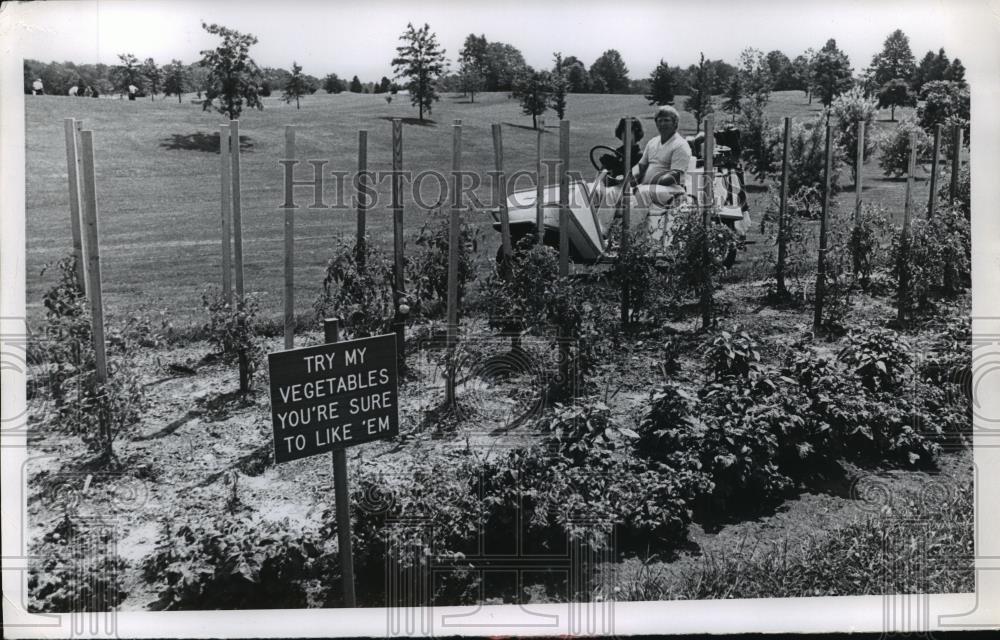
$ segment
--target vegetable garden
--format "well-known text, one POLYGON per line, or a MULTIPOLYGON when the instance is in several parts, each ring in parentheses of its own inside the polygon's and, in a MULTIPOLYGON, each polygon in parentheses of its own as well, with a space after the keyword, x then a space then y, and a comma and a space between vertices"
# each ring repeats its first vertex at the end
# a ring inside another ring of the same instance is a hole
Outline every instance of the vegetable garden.
MULTIPOLYGON (((82 133, 80 249, 51 267, 29 384, 30 442, 51 456, 31 461, 28 482, 33 555, 45 558, 29 579, 33 607, 49 612, 76 608, 183 609, 343 606, 330 470, 318 459, 274 466, 263 354, 322 341, 322 318, 338 316, 348 337, 397 333, 402 376, 399 437, 349 451, 353 547, 359 606, 386 606, 407 601, 386 582, 387 568, 425 579, 428 604, 874 594, 887 585, 861 579, 885 558, 884 538, 905 539, 901 515, 934 523, 928 535, 946 558, 969 558, 969 567, 937 566, 889 587, 910 592, 972 590, 970 238, 969 173, 962 128, 938 126, 925 146, 914 129, 896 127, 877 148, 881 163, 904 150, 903 211, 863 195, 866 129, 834 118, 773 124, 746 158, 760 177, 754 193, 760 219, 744 244, 696 208, 679 218, 665 264, 641 233, 612 231, 621 249, 613 265, 571 270, 566 253, 527 237, 493 255, 481 211, 446 203, 404 224, 402 193, 390 180, 393 230, 370 222, 375 206, 361 197, 355 206, 356 231, 328 249, 322 279, 305 286, 294 278, 295 212, 284 210, 284 314, 276 322, 246 283, 240 214, 240 127, 222 131, 222 278, 202 291, 204 318, 179 331, 142 312, 103 318, 98 237, 93 134, 82 133), (761 544, 786 545, 780 570, 758 555, 724 556, 727 536, 792 510, 818 534, 788 551, 790 532, 759 536, 761 544), (498 557, 567 556, 588 553, 589 567, 488 573, 498 557), (896 502, 869 511, 871 478, 883 478, 896 502), (834 197, 841 168, 856 173, 853 204, 834 197), (928 200, 916 197, 917 162, 930 164, 928 200), (95 538, 116 549, 95 562, 95 538), (832 508, 833 524, 821 524, 813 508, 832 508), (740 244, 735 266, 715 258, 740 244)), ((70 121, 65 128, 72 198, 78 128, 70 121)), ((398 120, 392 128, 392 169, 405 159, 398 120)), ((461 169, 461 129, 455 125, 451 167, 461 169)), ((368 134, 359 138, 358 170, 366 174, 368 134)), ((295 129, 288 129, 284 158, 295 159, 295 129)))

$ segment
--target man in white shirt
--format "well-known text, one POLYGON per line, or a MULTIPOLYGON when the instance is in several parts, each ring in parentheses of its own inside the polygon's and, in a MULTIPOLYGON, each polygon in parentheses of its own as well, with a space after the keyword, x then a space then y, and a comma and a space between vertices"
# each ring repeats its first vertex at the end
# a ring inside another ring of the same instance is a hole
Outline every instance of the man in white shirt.
POLYGON ((638 165, 632 170, 639 184, 667 186, 682 186, 684 174, 688 168, 692 155, 691 148, 685 139, 677 133, 679 121, 679 113, 671 106, 660 106, 655 115, 655 123, 660 135, 652 138, 647 144, 638 165))

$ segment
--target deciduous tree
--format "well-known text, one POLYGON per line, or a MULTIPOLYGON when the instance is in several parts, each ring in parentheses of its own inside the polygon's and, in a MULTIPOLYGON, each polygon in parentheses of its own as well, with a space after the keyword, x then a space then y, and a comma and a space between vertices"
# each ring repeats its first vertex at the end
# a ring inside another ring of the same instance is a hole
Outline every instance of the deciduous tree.
POLYGON ((532 116, 533 128, 537 130, 537 117, 547 111, 551 88, 551 78, 549 73, 545 71, 535 71, 529 66, 525 71, 515 82, 513 90, 514 96, 520 100, 523 114, 532 116))
POLYGON ((445 50, 440 48, 435 34, 430 31, 428 23, 418 30, 409 22, 406 31, 398 38, 405 43, 397 48, 397 54, 392 63, 396 77, 407 79, 406 87, 409 91, 411 104, 418 107, 420 120, 423 121, 424 111, 431 114, 433 103, 439 99, 436 89, 436 84, 445 70, 445 50))
POLYGON ((179 103, 182 101, 182 95, 187 88, 187 69, 179 59, 173 59, 170 64, 166 65, 164 69, 164 84, 163 88, 165 96, 176 95, 179 103))
POLYGON ((684 109, 693 113, 699 126, 703 117, 714 110, 714 103, 712 91, 714 76, 711 69, 707 64, 703 53, 701 53, 699 64, 692 79, 691 95, 685 102, 684 109))
POLYGON ((852 72, 848 56, 837 48, 835 39, 830 38, 826 44, 816 55, 812 65, 812 77, 815 90, 823 106, 829 106, 835 97, 851 88, 853 83, 852 72))
POLYGON ((208 33, 222 38, 222 43, 215 49, 203 50, 200 65, 208 69, 206 81, 206 99, 203 103, 203 108, 207 110, 213 107, 219 112, 226 115, 231 119, 238 119, 244 108, 255 108, 261 110, 263 106, 258 93, 262 78, 261 70, 249 55, 249 48, 258 42, 257 38, 251 34, 244 34, 220 25, 202 23, 203 27, 208 33))
POLYGON ((629 85, 628 70, 619 52, 613 48, 604 52, 591 66, 590 74, 595 83, 600 83, 606 93, 627 93, 629 85))
POLYGON ((291 74, 283 88, 283 98, 287 104, 295 100, 297 109, 300 109, 300 98, 308 92, 307 84, 302 72, 302 67, 293 61, 291 74))

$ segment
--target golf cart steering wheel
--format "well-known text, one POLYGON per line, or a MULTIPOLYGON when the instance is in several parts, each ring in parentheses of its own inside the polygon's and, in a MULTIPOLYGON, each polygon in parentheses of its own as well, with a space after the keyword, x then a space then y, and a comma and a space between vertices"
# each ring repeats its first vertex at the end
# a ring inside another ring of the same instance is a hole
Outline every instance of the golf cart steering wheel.
POLYGON ((619 157, 617 151, 610 147, 603 145, 597 145, 592 148, 589 154, 590 160, 596 171, 600 171, 604 168, 600 163, 600 158, 606 153, 610 153, 619 157))

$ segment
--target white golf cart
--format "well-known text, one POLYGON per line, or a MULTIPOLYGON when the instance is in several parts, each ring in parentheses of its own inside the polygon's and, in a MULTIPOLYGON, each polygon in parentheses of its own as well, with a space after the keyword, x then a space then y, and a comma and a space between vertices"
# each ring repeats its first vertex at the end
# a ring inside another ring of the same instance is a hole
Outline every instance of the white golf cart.
MULTIPOLYGON (((592 182, 577 180, 569 183, 569 257, 575 263, 589 265, 613 262, 616 258, 616 251, 608 242, 613 222, 621 209, 622 185, 608 185, 607 172, 601 168, 597 159, 601 153, 616 152, 608 147, 598 146, 591 149, 590 158, 598 173, 592 182)), ((673 220, 684 207, 705 205, 705 190, 696 188, 704 182, 702 160, 695 155, 685 175, 684 188, 644 185, 632 186, 628 195, 630 206, 630 228, 645 227, 666 256, 670 249, 673 220)), ((713 195, 716 205, 713 209, 713 219, 732 228, 740 239, 744 238, 751 221, 744 191, 743 172, 732 146, 722 143, 733 141, 732 133, 738 146, 738 131, 717 132, 714 159, 715 173, 713 195)), ((536 190, 532 188, 509 194, 507 201, 511 238, 514 245, 523 237, 536 234, 536 190)), ((544 244, 559 248, 559 184, 543 188, 544 244)), ((499 208, 490 211, 494 219, 493 228, 499 232, 501 228, 499 208)), ((699 147, 697 139, 688 138, 696 152, 699 147)), ((726 259, 727 266, 735 260, 734 250, 726 259)))

